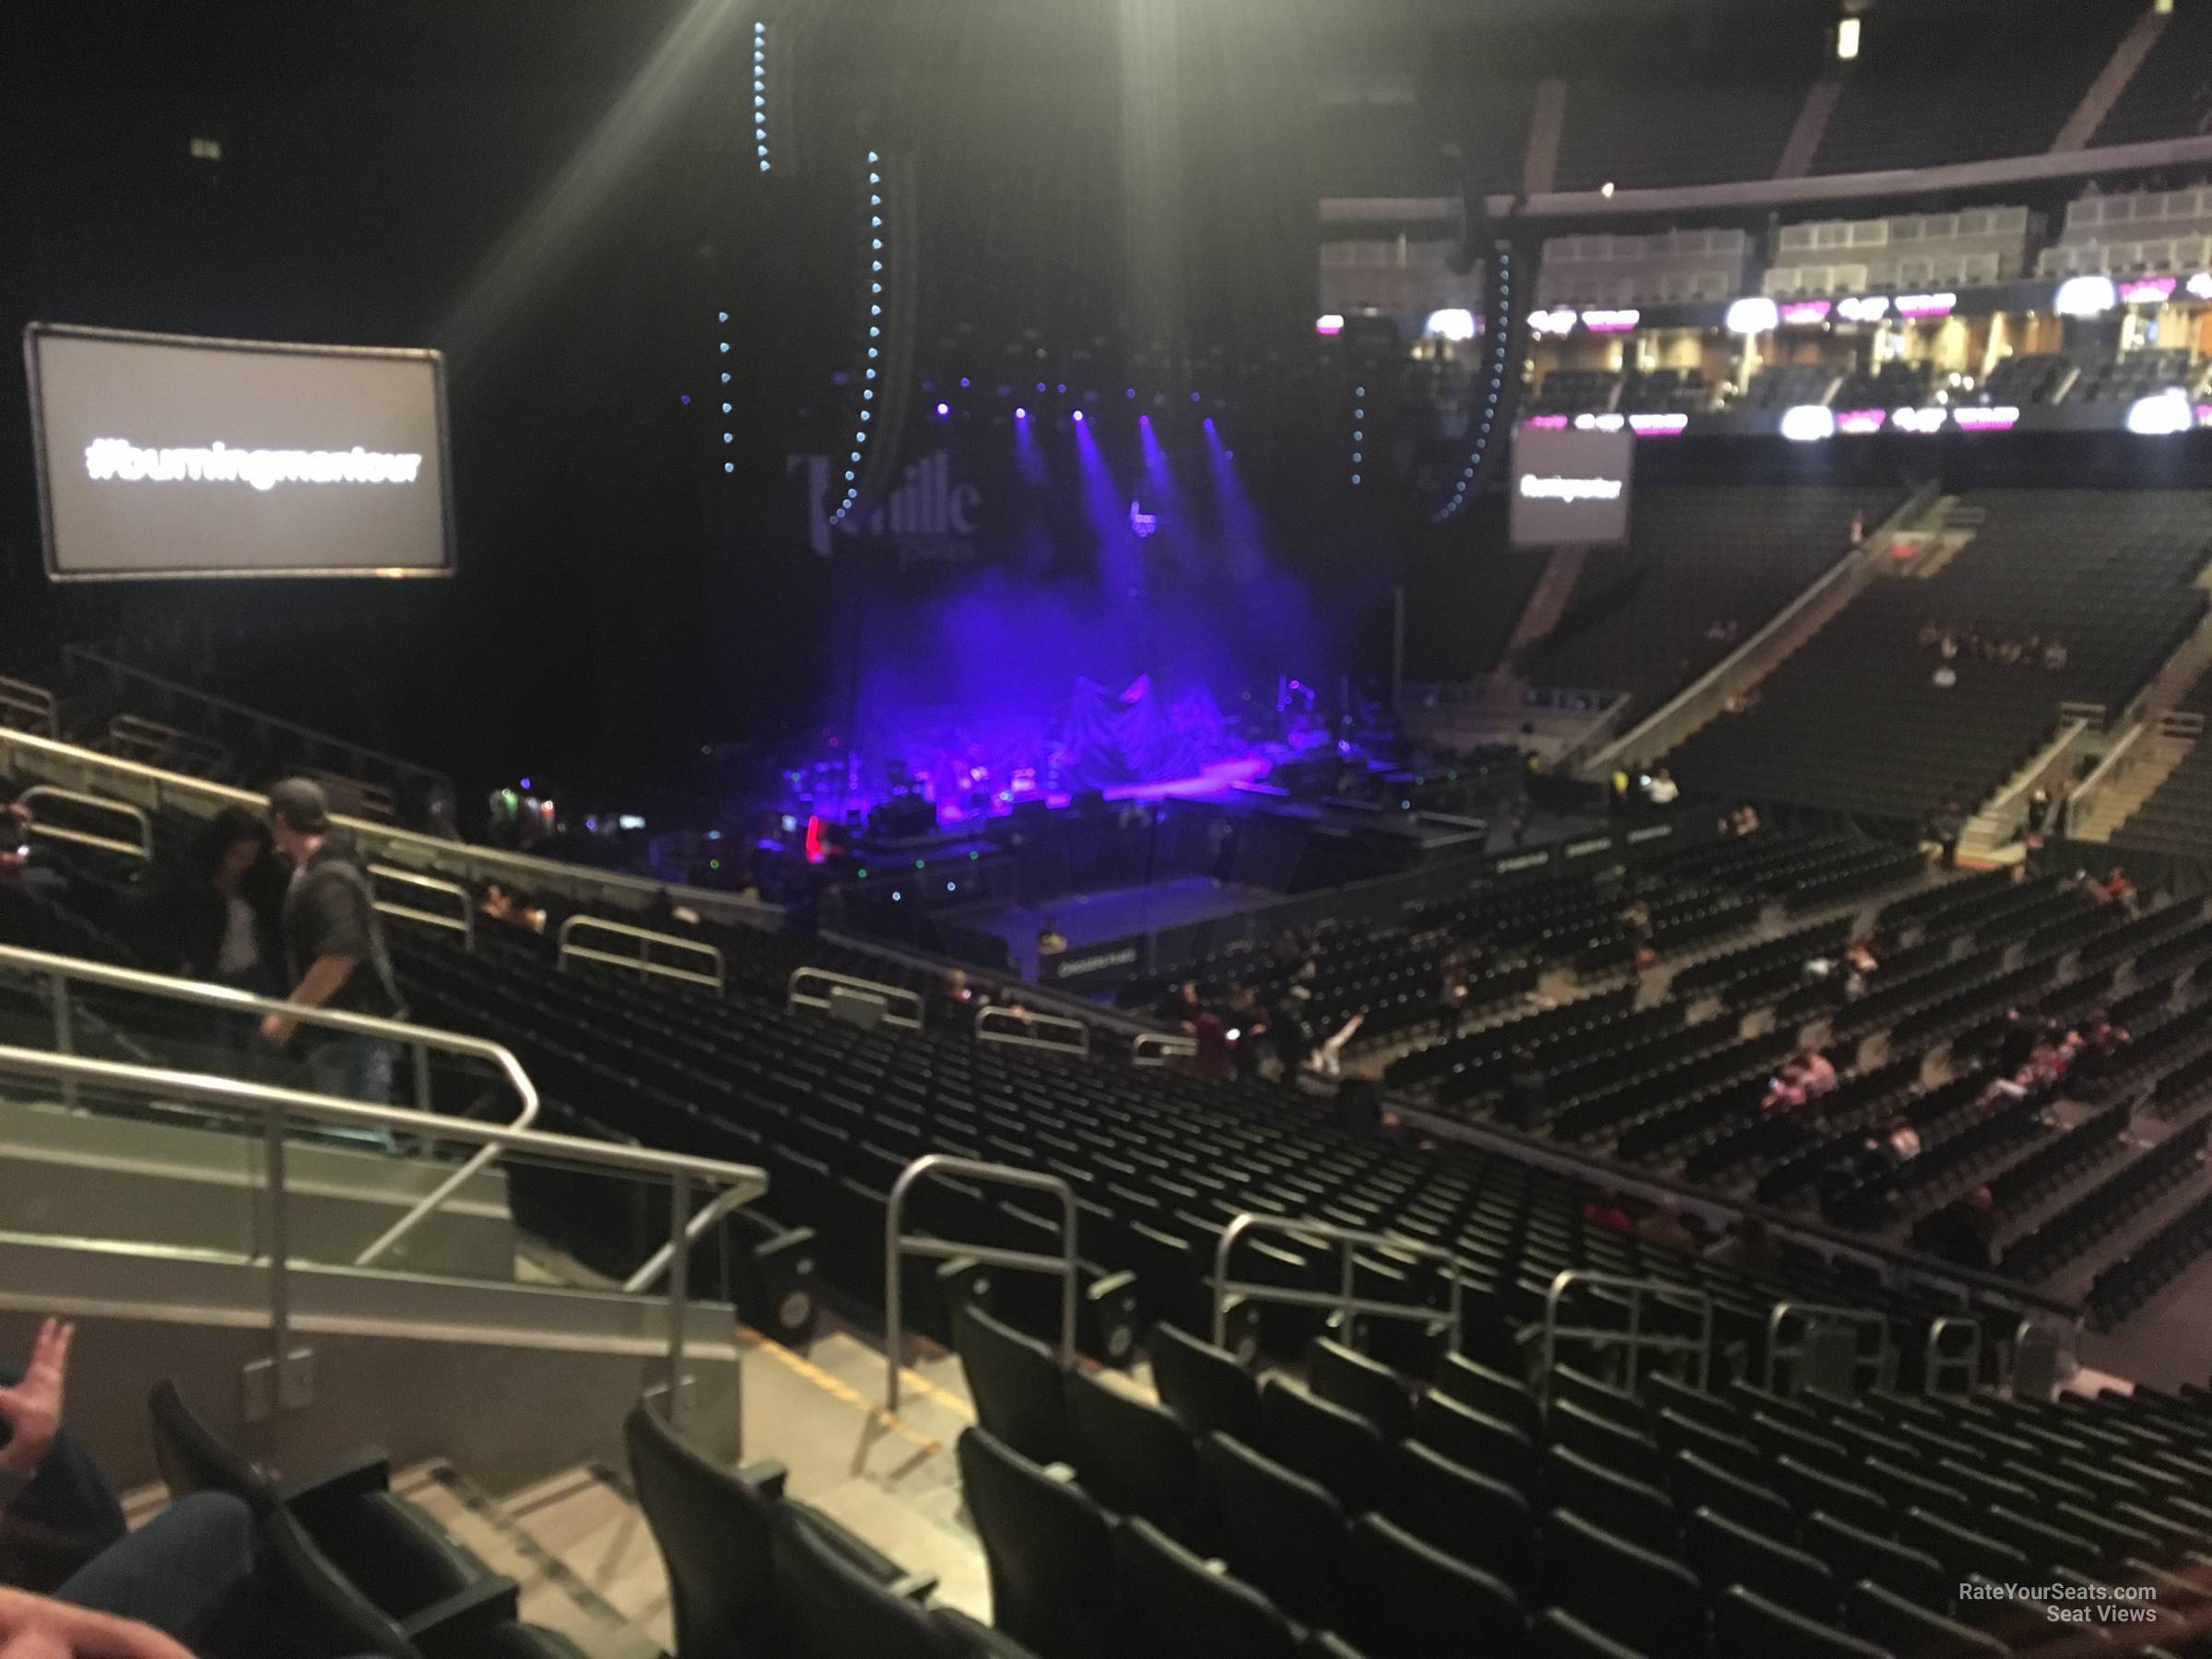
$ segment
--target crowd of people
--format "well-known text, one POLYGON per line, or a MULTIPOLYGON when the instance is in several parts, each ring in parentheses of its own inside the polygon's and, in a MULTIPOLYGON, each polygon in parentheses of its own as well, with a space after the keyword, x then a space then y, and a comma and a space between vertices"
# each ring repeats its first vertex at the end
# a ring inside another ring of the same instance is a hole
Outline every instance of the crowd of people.
POLYGON ((1969 626, 1942 625, 1932 619, 1924 622, 1916 638, 1921 648, 1935 651, 1941 665, 1952 673, 1951 684, 1956 682, 1956 664, 1961 660, 2011 666, 2040 667, 2052 673, 2065 670, 2069 661, 2068 650, 2060 639, 2031 633, 2022 639, 2008 635, 1988 636, 1969 626))

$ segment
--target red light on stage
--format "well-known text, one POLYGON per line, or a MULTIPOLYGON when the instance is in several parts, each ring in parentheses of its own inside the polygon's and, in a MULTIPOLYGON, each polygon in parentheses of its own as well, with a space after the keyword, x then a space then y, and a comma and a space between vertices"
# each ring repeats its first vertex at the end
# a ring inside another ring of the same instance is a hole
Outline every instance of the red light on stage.
POLYGON ((810 816, 806 822, 804 843, 805 858, 809 865, 818 865, 824 861, 826 853, 824 819, 818 816, 810 816))

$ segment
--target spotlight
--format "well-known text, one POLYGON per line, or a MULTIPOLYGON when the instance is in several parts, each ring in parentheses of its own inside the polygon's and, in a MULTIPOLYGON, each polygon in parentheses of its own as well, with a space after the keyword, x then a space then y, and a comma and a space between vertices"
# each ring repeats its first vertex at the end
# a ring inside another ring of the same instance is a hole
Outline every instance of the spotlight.
POLYGON ((947 417, 949 413, 949 407, 948 404, 941 401, 935 405, 935 414, 940 418, 947 417))
POLYGON ((1073 412, 1073 418, 1076 422, 1080 423, 1086 418, 1083 410, 1077 409, 1073 412))
POLYGON ((1026 406, 1016 406, 1015 417, 1018 421, 1026 421, 1030 416, 1026 406))

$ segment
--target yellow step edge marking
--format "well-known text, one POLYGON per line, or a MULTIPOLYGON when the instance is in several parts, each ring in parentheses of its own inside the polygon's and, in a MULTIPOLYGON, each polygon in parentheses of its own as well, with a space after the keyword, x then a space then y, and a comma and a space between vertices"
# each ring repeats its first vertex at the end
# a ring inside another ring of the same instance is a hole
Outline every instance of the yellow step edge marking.
MULTIPOLYGON (((846 1383, 793 1350, 746 1329, 738 1336, 739 1347, 759 1350, 834 1398, 863 1412, 877 1424, 930 1455, 941 1454, 946 1449, 942 1442, 920 1431, 846 1383)), ((972 1422, 973 1415, 964 1403, 910 1371, 901 1370, 902 1381, 915 1386, 920 1392, 958 1408, 972 1422)))

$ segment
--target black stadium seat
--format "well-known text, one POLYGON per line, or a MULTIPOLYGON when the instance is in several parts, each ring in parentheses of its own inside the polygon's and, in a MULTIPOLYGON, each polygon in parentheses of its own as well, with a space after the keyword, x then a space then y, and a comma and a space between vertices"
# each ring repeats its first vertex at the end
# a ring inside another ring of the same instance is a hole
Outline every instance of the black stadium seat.
POLYGON ((1171 1413, 1100 1376, 1077 1369, 1066 1374, 1065 1387, 1066 1414, 1077 1477, 1086 1489, 1114 1513, 1142 1516, 1191 1547, 1203 1548, 1207 1544, 1198 1458, 1190 1434, 1171 1413))
POLYGON ((1273 1598, 1289 1615, 1310 1624, 1327 1625, 1344 1606, 1346 1514, 1325 1488, 1228 1436, 1214 1434, 1201 1441, 1199 1454, 1218 1522, 1222 1553, 1232 1571, 1273 1598))
POLYGON ((1551 1443, 1570 1447, 1613 1471, 1652 1486, 1663 1485, 1665 1476, 1665 1456, 1653 1441, 1569 1401, 1554 1402, 1547 1418, 1551 1443))
POLYGON ((1732 1585, 1744 1585, 1760 1596, 1813 1620, 1826 1620, 1833 1617, 1839 1600, 1833 1575, 1819 1559, 1708 1509, 1700 1509, 1690 1514, 1686 1529, 1687 1557, 1711 1594, 1732 1585))
MULTIPOLYGON (((651 1408, 641 1403, 625 1418, 624 1430, 633 1485, 666 1568, 679 1652, 688 1659, 773 1659, 786 1645, 772 1560, 771 1541, 776 1519, 787 1509, 806 1510, 782 1494, 784 1470, 768 1462, 739 1471, 725 1469, 682 1441, 651 1408)), ((917 1586, 891 1561, 818 1512, 806 1511, 819 1534, 873 1581, 911 1593, 917 1586)))
POLYGON ((1891 1659, 1891 1649, 1852 1636, 1737 1584, 1720 1594, 1715 1601, 1713 1659, 1891 1659))
POLYGON ((1677 1559, 1642 1548, 1571 1512, 1552 1510, 1543 1519, 1543 1599, 1618 1640, 1638 1642, 1657 1654, 1695 1654, 1705 1641, 1704 1596, 1696 1576, 1677 1559))
POLYGON ((1977 1572, 2002 1583, 2025 1582, 2030 1563, 2019 1550, 1973 1528, 1914 1509, 1906 1511, 1898 1523, 1898 1542, 1935 1556, 1959 1582, 1977 1572))
POLYGON ((1353 1524, 1350 1535, 1351 1606, 1347 1630, 1371 1659, 1510 1659, 1522 1641, 1524 1614, 1518 1598, 1508 1585, 1434 1547, 1380 1515, 1369 1515, 1353 1524))
POLYGON ((1927 1551, 1863 1530, 1831 1517, 1815 1512, 1805 1523, 1803 1541, 1806 1550, 1827 1563, 1840 1584, 1871 1581, 1906 1598, 1933 1606, 1947 1606, 1958 1581, 1938 1559, 1927 1551))
POLYGON ((1567 1509, 1647 1549, 1672 1554, 1679 1547, 1680 1529, 1673 1502, 1665 1491, 1611 1470, 1562 1445, 1554 1445, 1546 1453, 1539 1470, 1539 1500, 1543 1510, 1567 1509))
POLYGON ((1687 1450, 1674 1455, 1672 1486, 1679 1504, 1686 1509, 1710 1508, 1771 1537, 1783 1538, 1793 1535, 1798 1528, 1795 1514, 1786 1499, 1769 1487, 1747 1479, 1687 1450))
POLYGON ((957 1444, 963 1496, 983 1546, 990 1582, 994 1626, 1041 1653, 1077 1659, 1110 1659, 1116 1650, 1117 1619, 1113 1586, 1112 1518, 1079 1488, 1055 1478, 979 1427, 963 1431, 957 1444))
POLYGON ((2012 1651, 2005 1643, 1992 1636, 1949 1619, 1875 1583, 1863 1582, 1852 1585, 1845 1593, 1844 1625, 1849 1632, 1894 1653, 1913 1655, 1915 1659, 1999 1659, 2012 1651))
POLYGON ((898 1593, 855 1564, 810 1517, 794 1506, 778 1514, 771 1537, 771 1552, 791 1659, 840 1659, 864 1653, 877 1659, 963 1659, 956 1638, 914 1600, 898 1593))
POLYGON ((1031 1461, 1042 1464, 1071 1462, 1072 1444, 1066 1421, 1062 1368, 1052 1349, 972 1305, 963 1305, 954 1315, 954 1339, 981 1425, 1031 1461))
POLYGON ((1652 1652, 1619 1641, 1559 1608, 1546 1608, 1531 1621, 1527 1652, 1532 1659, 1658 1659, 1652 1652))
POLYGON ((1234 1357, 1165 1323, 1152 1326, 1147 1345, 1161 1402, 1194 1436, 1218 1431, 1254 1444, 1260 1440, 1260 1413, 1257 1382, 1234 1357))
POLYGON ((1524 1382, 1458 1354, 1448 1354, 1441 1360, 1432 1382, 1435 1389, 1445 1396, 1469 1406, 1518 1429, 1533 1444, 1542 1438, 1541 1418, 1537 1404, 1524 1382))
POLYGON ((1529 1586, 1533 1561, 1531 1512, 1525 1497, 1506 1484, 1463 1468, 1417 1442, 1406 1441, 1392 1449, 1387 1457, 1382 1513, 1408 1532, 1471 1566, 1493 1574, 1523 1592, 1529 1586))
POLYGON ((1328 1338, 1317 1338, 1308 1347, 1307 1383, 1317 1397, 1357 1413, 1368 1419, 1387 1441, 1404 1439, 1411 1428, 1414 1412, 1413 1388, 1408 1381, 1388 1367, 1328 1338))
POLYGON ((1536 1453, 1526 1434, 1511 1424, 1432 1389, 1416 1408, 1411 1437, 1465 1467, 1502 1481, 1524 1493, 1532 1489, 1536 1453))
POLYGON ((1295 1659, 1299 1641, 1289 1621, 1257 1590, 1218 1572, 1141 1519, 1131 1519, 1116 1534, 1116 1556, 1124 1612, 1124 1634, 1129 1652, 1170 1659, 1295 1659))
POLYGON ((1382 1474, 1382 1438, 1366 1418, 1320 1398, 1278 1373, 1268 1376, 1261 1386, 1261 1447, 1274 1459, 1320 1483, 1334 1495, 1348 1513, 1363 1513, 1376 1507, 1382 1474))
POLYGON ((454 1596, 464 1595, 493 1576, 484 1563, 426 1514, 388 1490, 389 1463, 378 1449, 358 1453, 342 1467, 313 1478, 276 1486, 212 1431, 185 1403, 173 1382, 165 1380, 151 1390, 149 1400, 156 1461, 173 1498, 199 1491, 224 1491, 241 1500, 259 1520, 283 1509, 296 1519, 319 1553, 384 1616, 399 1621, 454 1596))

